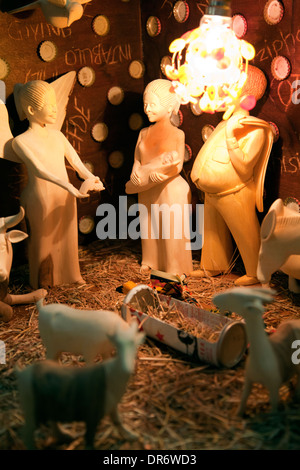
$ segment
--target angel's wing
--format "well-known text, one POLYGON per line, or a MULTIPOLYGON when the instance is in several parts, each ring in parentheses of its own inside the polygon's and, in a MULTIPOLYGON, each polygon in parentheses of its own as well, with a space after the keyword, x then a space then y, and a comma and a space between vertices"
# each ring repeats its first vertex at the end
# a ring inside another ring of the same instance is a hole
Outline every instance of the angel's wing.
POLYGON ((25 11, 36 9, 40 4, 40 2, 39 0, 37 1, 31 2, 28 4, 21 6, 18 8, 12 10, 8 10, 7 13, 13 14, 18 13, 25 11))
POLYGON ((67 0, 48 0, 48 2, 53 4, 54 5, 61 7, 65 7, 67 3, 67 0))
POLYGON ((56 96, 57 106, 57 117, 56 121, 53 125, 49 125, 49 127, 52 127, 58 130, 60 130, 63 124, 66 114, 67 107, 69 99, 75 85, 76 73, 74 70, 63 75, 59 78, 52 82, 51 81, 51 86, 54 88, 56 96))
POLYGON ((9 117, 6 105, 0 100, 0 157, 11 161, 21 163, 17 155, 14 151, 12 147, 13 136, 10 128, 9 121, 9 117))

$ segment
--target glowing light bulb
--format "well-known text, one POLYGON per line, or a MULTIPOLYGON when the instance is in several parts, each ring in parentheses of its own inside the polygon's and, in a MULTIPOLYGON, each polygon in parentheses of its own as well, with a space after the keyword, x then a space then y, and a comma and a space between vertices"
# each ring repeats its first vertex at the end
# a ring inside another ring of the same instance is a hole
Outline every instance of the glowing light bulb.
POLYGON ((216 0, 211 2, 218 6, 208 7, 208 11, 214 14, 206 14, 202 17, 199 27, 186 33, 180 38, 174 40, 171 44, 169 49, 172 54, 172 65, 166 66, 166 75, 173 83, 174 89, 181 99, 182 103, 186 104, 190 102, 198 105, 203 112, 227 111, 224 116, 228 119, 234 109, 234 105, 240 97, 242 89, 247 77, 248 61, 253 59, 255 55, 255 50, 253 46, 244 40, 238 39, 232 28, 232 19, 222 2, 216 0), (221 16, 224 10, 227 16, 221 16))

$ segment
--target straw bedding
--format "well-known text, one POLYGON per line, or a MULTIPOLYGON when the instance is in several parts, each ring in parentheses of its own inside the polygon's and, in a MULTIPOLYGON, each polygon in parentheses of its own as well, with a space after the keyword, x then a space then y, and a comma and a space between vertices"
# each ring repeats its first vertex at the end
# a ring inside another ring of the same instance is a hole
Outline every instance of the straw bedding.
MULTIPOLYGON (((233 369, 220 369, 212 365, 194 362, 189 358, 151 339, 147 338, 138 351, 135 372, 130 380, 125 394, 119 406, 125 424, 139 435, 135 441, 124 441, 107 416, 99 425, 95 441, 96 448, 100 450, 202 450, 300 449, 300 407, 292 401, 291 394, 294 385, 293 381, 281 389, 281 406, 276 414, 270 413, 267 391, 260 385, 255 386, 248 400, 247 415, 243 418, 235 417, 243 387, 245 358, 233 369)), ((45 303, 65 303, 79 309, 107 309, 119 312, 124 296, 115 289, 129 280, 139 283, 147 283, 149 279, 139 273, 140 246, 131 242, 107 243, 98 241, 79 249, 82 274, 86 282, 83 286, 59 286, 49 289, 45 303)), ((14 314, 10 323, 0 323, 0 339, 6 343, 6 364, 0 365, 0 450, 10 449, 15 450, 24 449, 21 434, 24 418, 20 406, 14 371, 17 362, 21 368, 45 357, 45 350, 39 336, 37 311, 35 305, 14 306, 14 314)), ((271 333, 281 321, 290 318, 300 318, 299 298, 288 291, 286 275, 276 273, 272 280, 272 287, 278 291, 274 302, 267 306, 264 318, 266 330, 271 333)), ((215 292, 232 287, 238 272, 222 277, 188 280, 188 289, 204 309, 211 310, 215 309, 211 299, 215 292)), ((12 269, 10 291, 14 293, 22 293, 30 290, 27 284, 27 265, 12 269)), ((73 423, 67 426, 73 431, 78 431, 78 437, 70 444, 61 445, 53 448, 68 450, 84 450, 83 423, 73 423)), ((49 444, 50 431, 46 426, 35 432, 38 449, 46 449, 49 444)), ((85 365, 81 357, 65 354, 61 357, 63 365, 76 364, 79 368, 85 365)), ((196 269, 199 261, 194 259, 196 269)))

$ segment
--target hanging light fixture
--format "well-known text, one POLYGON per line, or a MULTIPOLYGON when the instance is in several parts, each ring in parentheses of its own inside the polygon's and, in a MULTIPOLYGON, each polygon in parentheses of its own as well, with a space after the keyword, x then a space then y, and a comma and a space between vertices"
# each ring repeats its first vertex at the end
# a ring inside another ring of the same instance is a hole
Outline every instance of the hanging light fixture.
MULTIPOLYGON (((211 0, 200 22, 199 27, 186 33, 180 38, 174 40, 171 44, 169 49, 172 54, 172 64, 165 67, 166 76, 172 81, 175 92, 179 95, 182 104, 192 103, 199 106, 202 112, 213 113, 224 110, 223 119, 228 119, 232 113, 236 104, 240 98, 242 89, 247 77, 248 61, 253 59, 255 55, 255 48, 246 41, 238 39, 232 28, 232 21, 230 1, 226 0, 211 0)), ((249 110, 256 105, 249 97, 243 104, 249 110)))

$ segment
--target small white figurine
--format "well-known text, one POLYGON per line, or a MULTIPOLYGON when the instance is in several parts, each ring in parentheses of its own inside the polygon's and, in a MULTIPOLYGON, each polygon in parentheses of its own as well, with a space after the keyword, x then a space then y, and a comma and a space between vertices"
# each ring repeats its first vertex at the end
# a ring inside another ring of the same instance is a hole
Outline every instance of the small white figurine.
POLYGON ((87 3, 92 0, 75 0, 77 1, 69 0, 38 0, 13 10, 7 12, 11 14, 19 13, 24 11, 31 10, 38 8, 41 8, 47 22, 58 28, 62 28, 69 27, 73 22, 78 20, 82 17, 83 13, 83 9, 82 4, 87 3))
POLYGON ((300 293, 300 218, 299 207, 284 205, 282 199, 277 199, 271 206, 262 223, 261 228, 261 245, 259 255, 257 276, 261 283, 266 284, 270 282, 272 274, 276 271, 280 270, 289 276, 289 289, 295 293, 300 293))
POLYGON ((0 219, 0 254, 1 252, 0 261, 0 321, 8 321, 11 319, 13 312, 11 305, 33 303, 46 296, 48 292, 44 289, 40 289, 27 294, 19 295, 8 294, 8 290, 9 280, 13 256, 13 252, 12 243, 18 243, 28 237, 27 234, 19 230, 13 230, 7 231, 8 229, 17 225, 23 218, 25 213, 23 208, 21 206, 18 214, 0 219))
POLYGON ((86 362, 92 363, 99 353, 104 358, 109 357, 113 351, 114 347, 109 338, 114 334, 117 329, 125 331, 128 327, 128 323, 119 316, 116 312, 103 310, 90 310, 76 309, 64 304, 53 303, 45 306, 42 298, 37 303, 39 327, 40 336, 46 349, 46 359, 58 360, 61 353, 66 352, 83 356, 86 362))
POLYGON ((109 415, 122 434, 127 439, 133 439, 137 437, 122 424, 118 411, 118 404, 126 390, 128 380, 134 372, 137 349, 145 337, 142 332, 138 332, 137 322, 133 322, 127 330, 118 329, 111 338, 117 349, 117 356, 97 364, 84 367, 61 366, 54 361, 42 361, 31 365, 22 370, 16 369, 17 380, 21 403, 25 418, 25 425, 23 430, 25 446, 29 449, 35 449, 34 432, 40 424, 52 423, 56 439, 70 438, 57 423, 84 422, 86 425, 85 440, 87 449, 94 449, 94 437, 99 423, 104 416, 109 415))
POLYGON ((300 344, 300 320, 288 320, 281 323, 275 332, 268 337, 266 333, 262 316, 265 310, 264 305, 273 301, 274 292, 270 289, 256 288, 235 287, 215 295, 213 301, 218 308, 236 313, 240 315, 245 319, 248 338, 250 344, 249 349, 249 354, 247 358, 245 372, 245 384, 238 413, 241 417, 245 411, 246 403, 254 383, 260 383, 268 389, 269 393, 272 412, 276 412, 279 404, 279 392, 281 385, 285 383, 296 374, 297 376, 297 383, 295 393, 296 400, 300 400, 300 365, 298 360, 294 365, 292 359, 293 349, 293 342, 297 340, 300 344))
POLYGON ((201 148, 194 162, 191 174, 191 179, 199 189, 205 193, 204 212, 204 242, 201 254, 201 269, 192 273, 193 277, 214 276, 228 272, 232 268, 233 260, 233 251, 232 236, 235 241, 245 267, 246 274, 236 280, 236 285, 250 285, 258 283, 256 275, 259 249, 260 245, 260 228, 257 216, 256 209, 263 211, 263 195, 265 174, 269 157, 273 142, 273 133, 269 123, 249 115, 249 111, 241 106, 242 98, 253 95, 258 100, 264 95, 267 81, 260 70, 253 66, 249 66, 249 75, 243 89, 241 100, 237 105, 232 116, 226 121, 220 122, 201 148))
POLYGON ((28 119, 29 127, 24 133, 13 138, 9 128, 7 109, 4 104, 0 105, 1 111, 0 148, 3 152, 0 157, 24 164, 27 170, 28 178, 27 185, 21 194, 21 204, 25 209, 27 228, 29 233, 28 244, 28 252, 30 283, 33 288, 44 287, 62 284, 83 283, 78 260, 78 235, 76 198, 88 197, 88 193, 74 187, 69 181, 65 158, 83 180, 82 187, 86 190, 100 191, 104 189, 102 182, 87 169, 72 146, 60 130, 65 115, 68 98, 74 84, 76 72, 69 72, 50 84, 47 82, 38 80, 15 86, 15 100, 20 119, 28 119))
POLYGON ((149 120, 152 124, 148 127, 141 130, 136 146, 132 171, 130 178, 126 185, 126 194, 138 193, 138 203, 147 211, 140 211, 140 218, 142 245, 142 262, 141 271, 145 273, 155 269, 177 275, 188 275, 192 269, 192 257, 190 248, 189 215, 186 210, 191 201, 191 193, 189 185, 180 174, 183 166, 185 150, 185 136, 183 131, 172 124, 170 117, 180 109, 178 99, 169 80, 157 79, 148 84, 144 92, 144 108, 149 120), (160 207, 163 212, 158 212, 160 207))

